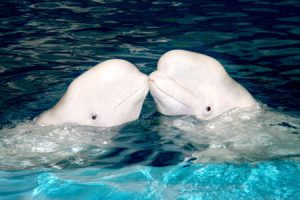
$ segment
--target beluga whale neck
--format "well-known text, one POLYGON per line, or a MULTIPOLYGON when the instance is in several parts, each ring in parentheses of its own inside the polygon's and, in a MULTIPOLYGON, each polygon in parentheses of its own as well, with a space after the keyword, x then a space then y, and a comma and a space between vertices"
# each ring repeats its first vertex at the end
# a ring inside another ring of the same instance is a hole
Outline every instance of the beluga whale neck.
POLYGON ((207 120, 220 115, 225 112, 235 108, 256 108, 258 104, 249 92, 241 85, 231 78, 222 65, 215 59, 206 55, 198 53, 182 50, 173 50, 162 55, 158 62, 157 70, 150 74, 150 91, 155 101, 158 111, 166 115, 193 115, 200 119, 207 120))
POLYGON ((36 120, 37 123, 43 125, 55 125, 67 123, 92 126, 109 127, 123 124, 135 120, 139 117, 144 100, 149 90, 148 76, 142 73, 132 64, 124 60, 117 59, 113 59, 102 62, 90 69, 75 79, 69 86, 66 92, 56 105, 49 110, 41 114, 36 120))

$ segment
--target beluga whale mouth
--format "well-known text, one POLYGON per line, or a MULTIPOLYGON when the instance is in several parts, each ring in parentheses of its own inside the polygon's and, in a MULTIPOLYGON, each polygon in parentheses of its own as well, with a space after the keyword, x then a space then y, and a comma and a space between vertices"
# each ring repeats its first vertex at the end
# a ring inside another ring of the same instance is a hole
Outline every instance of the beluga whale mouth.
POLYGON ((200 119, 211 119, 225 112, 235 108, 257 107, 257 103, 250 93, 242 86, 230 77, 223 67, 218 61, 211 57, 198 53, 182 50, 173 50, 162 55, 158 62, 157 70, 150 74, 150 92, 153 97, 158 110, 160 113, 168 115, 193 115, 200 119))
POLYGON ((149 90, 148 76, 142 73, 132 64, 124 60, 117 59, 113 59, 102 62, 90 69, 75 79, 69 86, 66 92, 56 105, 49 110, 41 114, 36 120, 37 123, 43 125, 71 123, 82 125, 105 127, 117 126, 137 119, 139 117, 144 100, 149 90))
POLYGON ((159 112, 169 115, 176 115, 193 114, 193 111, 191 106, 191 102, 189 102, 190 98, 192 98, 193 95, 194 94, 184 87, 183 88, 180 84, 168 77, 163 73, 159 71, 156 71, 151 74, 149 78, 150 82, 150 87, 151 93, 157 105, 159 112), (170 90, 166 89, 167 87, 171 87, 173 86, 177 86, 170 90))

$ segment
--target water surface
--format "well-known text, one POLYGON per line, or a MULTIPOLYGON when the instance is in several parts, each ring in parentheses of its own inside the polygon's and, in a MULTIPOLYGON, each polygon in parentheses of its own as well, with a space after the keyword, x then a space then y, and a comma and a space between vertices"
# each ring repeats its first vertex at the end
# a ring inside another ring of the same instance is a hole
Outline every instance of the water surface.
POLYGON ((299 181, 300 77, 300 23, 300 3, 296 1, 275 2, 270 0, 208 1, 102 1, 98 0, 82 1, 12 1, 0 2, 0 152, 0 195, 5 199, 31 198, 36 199, 62 199, 79 197, 83 199, 125 199, 187 199, 191 198, 232 199, 238 197, 242 199, 296 199, 300 196, 299 181), (174 49, 185 49, 210 55, 220 61, 233 78, 245 86, 262 105, 264 111, 230 113, 213 121, 200 122, 191 117, 166 117, 158 113, 150 96, 146 98, 140 120, 113 129, 101 129, 77 126, 39 127, 31 122, 39 113, 53 106, 62 95, 71 81, 86 70, 100 62, 112 58, 125 59, 133 63, 143 72, 148 74, 155 70, 158 58, 165 52, 174 49), (137 184, 143 186, 139 192, 135 190, 137 184), (81 197, 79 191, 85 191, 81 197))

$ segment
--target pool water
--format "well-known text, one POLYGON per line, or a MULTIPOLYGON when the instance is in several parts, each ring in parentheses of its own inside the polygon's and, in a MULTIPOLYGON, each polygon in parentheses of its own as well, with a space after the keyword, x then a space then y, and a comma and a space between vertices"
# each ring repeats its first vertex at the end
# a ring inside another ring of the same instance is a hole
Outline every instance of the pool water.
POLYGON ((93 0, 84 1, 12 1, 0 2, 0 140, 0 199, 300 199, 300 33, 300 1, 247 0, 229 1, 125 1, 118 0, 112 1, 93 0), (171 49, 185 49, 209 55, 220 61, 232 77, 248 89, 260 103, 258 110, 233 110, 213 120, 203 122, 187 116, 163 116, 157 112, 152 97, 148 94, 139 120, 118 127, 102 128, 71 125, 39 127, 32 120, 43 111, 53 106, 63 94, 71 81, 86 70, 100 62, 112 58, 125 59, 133 63, 144 73, 148 74, 155 70, 157 61, 162 54, 171 49))

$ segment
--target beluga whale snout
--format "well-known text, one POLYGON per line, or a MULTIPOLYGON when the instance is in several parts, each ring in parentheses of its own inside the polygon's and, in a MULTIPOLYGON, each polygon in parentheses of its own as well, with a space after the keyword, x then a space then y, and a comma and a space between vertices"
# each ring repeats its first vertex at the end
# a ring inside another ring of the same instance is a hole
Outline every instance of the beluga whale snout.
POLYGON ((166 115, 193 115, 200 119, 207 120, 215 117, 225 112, 235 108, 257 107, 257 102, 247 90, 228 75, 223 66, 215 59, 206 55, 198 53, 182 50, 173 50, 162 55, 158 62, 157 70, 150 74, 150 92, 154 99, 156 105, 159 112, 166 115))
POLYGON ((41 114, 36 120, 37 123, 43 125, 55 125, 67 123, 92 126, 109 127, 123 124, 135 120, 139 117, 144 100, 149 90, 149 85, 148 76, 142 73, 132 64, 124 60, 117 59, 113 59, 102 62, 85 72, 74 80, 69 86, 66 92, 56 105, 49 110, 41 114))

